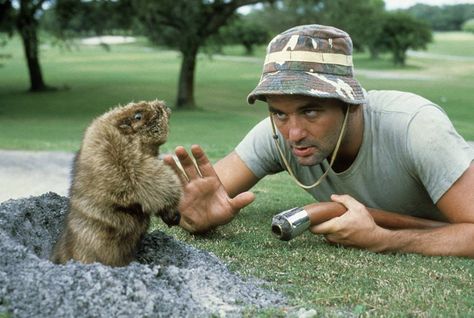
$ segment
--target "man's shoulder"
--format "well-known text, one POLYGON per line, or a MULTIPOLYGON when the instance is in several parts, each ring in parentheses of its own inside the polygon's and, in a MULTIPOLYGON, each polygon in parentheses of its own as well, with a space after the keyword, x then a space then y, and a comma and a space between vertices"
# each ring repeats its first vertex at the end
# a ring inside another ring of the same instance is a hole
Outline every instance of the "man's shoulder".
POLYGON ((410 115, 418 112, 422 108, 426 106, 432 106, 439 109, 441 108, 431 101, 423 97, 413 93, 393 90, 372 90, 367 93, 368 104, 367 102, 367 107, 376 112, 387 112, 402 113, 410 115))
POLYGON ((384 141, 391 140, 401 143, 405 142, 409 131, 424 134, 429 127, 437 126, 440 127, 451 126, 449 119, 443 109, 427 99, 413 93, 397 91, 369 91, 367 101, 364 111, 364 119, 368 126, 377 136, 385 138, 384 141))

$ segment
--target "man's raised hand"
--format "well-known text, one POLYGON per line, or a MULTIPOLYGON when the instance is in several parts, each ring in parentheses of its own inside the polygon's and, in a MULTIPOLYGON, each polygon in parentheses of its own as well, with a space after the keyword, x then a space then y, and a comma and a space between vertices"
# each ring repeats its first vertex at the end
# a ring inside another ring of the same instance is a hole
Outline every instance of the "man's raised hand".
POLYGON ((232 220, 235 215, 244 207, 251 203, 255 198, 253 193, 249 192, 244 192, 232 198, 230 198, 213 167, 201 147, 194 144, 191 148, 192 158, 184 148, 180 146, 176 148, 175 153, 181 167, 179 167, 173 156, 167 154, 164 158, 164 162, 174 169, 174 170, 180 178, 183 188, 183 194, 178 208, 181 214, 180 226, 186 230, 193 233, 198 233, 205 232, 217 226, 225 224, 232 220))

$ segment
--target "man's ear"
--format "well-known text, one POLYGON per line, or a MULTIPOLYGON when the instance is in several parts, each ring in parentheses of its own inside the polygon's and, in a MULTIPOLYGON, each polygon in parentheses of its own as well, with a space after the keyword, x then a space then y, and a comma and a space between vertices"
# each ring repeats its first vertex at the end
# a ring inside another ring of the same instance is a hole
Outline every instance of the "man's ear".
POLYGON ((349 112, 352 113, 356 112, 359 108, 360 107, 363 105, 359 104, 355 105, 353 104, 346 104, 348 108, 350 106, 349 112))

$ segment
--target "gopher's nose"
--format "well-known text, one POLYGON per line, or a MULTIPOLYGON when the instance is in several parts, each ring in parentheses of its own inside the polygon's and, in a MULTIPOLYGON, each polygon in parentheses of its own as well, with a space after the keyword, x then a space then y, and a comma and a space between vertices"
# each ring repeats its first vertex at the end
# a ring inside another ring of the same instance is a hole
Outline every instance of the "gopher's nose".
POLYGON ((170 227, 175 226, 173 225, 178 225, 181 217, 179 212, 177 211, 173 212, 170 212, 166 213, 162 216, 162 220, 170 227))

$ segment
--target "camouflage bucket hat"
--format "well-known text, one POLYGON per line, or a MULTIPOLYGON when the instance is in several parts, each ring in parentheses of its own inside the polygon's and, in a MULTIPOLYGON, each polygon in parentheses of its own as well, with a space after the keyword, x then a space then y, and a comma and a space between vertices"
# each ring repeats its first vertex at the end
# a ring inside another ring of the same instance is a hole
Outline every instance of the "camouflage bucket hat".
POLYGON ((267 53, 260 81, 257 86, 247 97, 248 103, 253 104, 256 99, 266 101, 266 95, 283 95, 294 94, 311 96, 323 98, 336 98, 350 104, 361 104, 365 102, 365 97, 361 86, 353 75, 352 50, 352 42, 350 36, 345 32, 333 27, 314 24, 294 27, 276 36, 269 44, 267 48, 267 53))

